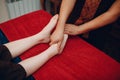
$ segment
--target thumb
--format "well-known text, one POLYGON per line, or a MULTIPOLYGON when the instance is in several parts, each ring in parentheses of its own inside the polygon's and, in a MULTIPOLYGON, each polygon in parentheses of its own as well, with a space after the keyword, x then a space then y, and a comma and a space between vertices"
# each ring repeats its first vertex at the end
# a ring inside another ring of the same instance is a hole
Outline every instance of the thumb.
POLYGON ((57 43, 57 41, 52 41, 48 44, 51 45, 57 43))

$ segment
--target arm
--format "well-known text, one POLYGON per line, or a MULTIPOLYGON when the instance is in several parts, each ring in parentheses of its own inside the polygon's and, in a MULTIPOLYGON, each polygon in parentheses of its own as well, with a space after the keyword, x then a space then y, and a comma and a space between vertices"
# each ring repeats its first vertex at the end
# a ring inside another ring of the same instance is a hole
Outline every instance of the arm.
POLYGON ((59 18, 57 26, 57 28, 55 29, 59 30, 63 30, 64 28, 65 22, 66 24, 67 19, 69 16, 75 4, 76 0, 63 0, 61 6, 60 11, 59 18))
POLYGON ((116 0, 115 4, 114 2, 113 4, 109 10, 96 18, 86 23, 79 26, 80 27, 73 25, 68 25, 64 28, 67 28, 65 29, 65 33, 67 33, 73 35, 81 34, 89 31, 94 30, 98 28, 102 27, 113 22, 119 18, 120 14, 120 0, 116 0), (72 26, 74 26, 74 28, 77 27, 75 28, 77 29, 73 30, 72 26), (70 27, 67 27, 68 26, 70 27))
POLYGON ((60 8, 59 20, 58 21, 57 26, 51 37, 51 43, 49 44, 60 43, 61 44, 62 39, 63 41, 64 28, 66 21, 70 14, 75 4, 76 0, 63 0, 60 8))

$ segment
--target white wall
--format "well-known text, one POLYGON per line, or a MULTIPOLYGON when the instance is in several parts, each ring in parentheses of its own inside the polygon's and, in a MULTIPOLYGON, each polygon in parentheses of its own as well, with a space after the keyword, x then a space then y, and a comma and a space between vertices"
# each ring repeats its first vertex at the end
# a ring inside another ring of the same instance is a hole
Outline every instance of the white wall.
POLYGON ((6 0, 0 0, 0 23, 4 22, 10 19, 13 19, 14 18, 22 15, 33 11, 41 9, 41 7, 40 0, 27 0, 19 1, 14 3, 10 3, 8 4, 7 5, 6 0), (25 2, 26 1, 27 1, 25 5, 28 6, 26 7, 24 6, 24 9, 21 8, 23 8, 23 6, 25 2), (30 9, 28 11, 26 10, 24 10, 25 9, 27 9, 25 8, 30 9), (11 6, 15 6, 13 8, 9 7, 11 6), (34 3, 34 7, 32 7, 33 5, 34 3), (12 11, 15 10, 17 11, 12 11), (24 11, 20 11, 22 10, 23 10, 24 11), (26 11, 27 11, 28 12, 24 12, 26 11))
POLYGON ((0 0, 0 23, 1 23, 5 21, 9 20, 9 17, 6 5, 5 0, 0 0))
POLYGON ((39 10, 41 9, 40 2, 40 0, 21 0, 17 1, 14 1, 12 4, 11 2, 7 3, 8 11, 9 11, 9 15, 10 19, 12 19, 20 16, 34 11, 39 10))

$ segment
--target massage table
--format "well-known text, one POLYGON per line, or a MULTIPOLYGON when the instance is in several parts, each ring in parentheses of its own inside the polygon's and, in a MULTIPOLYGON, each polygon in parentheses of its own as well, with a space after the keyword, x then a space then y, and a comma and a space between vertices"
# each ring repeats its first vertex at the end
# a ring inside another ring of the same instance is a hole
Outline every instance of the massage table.
MULTIPOLYGON (((69 38, 63 51, 61 54, 56 56, 51 59, 46 63, 38 70, 26 80, 120 80, 120 63, 116 61, 112 58, 106 54, 85 41, 81 38, 77 36, 69 36, 69 38)), ((38 10, 40 11, 35 11, 24 15, 19 17, 0 24, 0 43, 3 44, 9 42, 26 37, 30 36, 37 33, 38 32, 40 32, 49 21, 52 16, 48 13, 42 10, 38 10)), ((18 62, 25 59, 38 54, 47 49, 50 46, 47 44, 39 44, 41 45, 36 45, 36 46, 23 53, 23 54, 13 60, 13 62, 17 63, 18 62)))

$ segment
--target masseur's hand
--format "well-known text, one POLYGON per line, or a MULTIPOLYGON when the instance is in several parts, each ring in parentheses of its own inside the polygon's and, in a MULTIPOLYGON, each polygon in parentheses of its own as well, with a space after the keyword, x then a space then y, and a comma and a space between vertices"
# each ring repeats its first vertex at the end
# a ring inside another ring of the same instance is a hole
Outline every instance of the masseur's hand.
POLYGON ((55 30, 51 36, 50 38, 51 40, 50 45, 57 43, 59 47, 59 51, 60 49, 60 47, 64 37, 64 34, 62 30, 55 30))
POLYGON ((64 31, 65 34, 72 35, 78 35, 79 33, 79 27, 75 25, 71 24, 66 24, 64 28, 65 28, 64 31))

